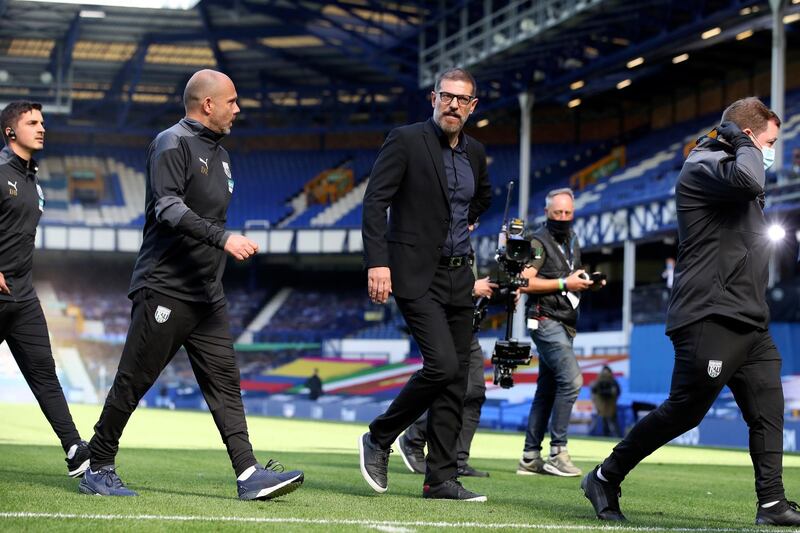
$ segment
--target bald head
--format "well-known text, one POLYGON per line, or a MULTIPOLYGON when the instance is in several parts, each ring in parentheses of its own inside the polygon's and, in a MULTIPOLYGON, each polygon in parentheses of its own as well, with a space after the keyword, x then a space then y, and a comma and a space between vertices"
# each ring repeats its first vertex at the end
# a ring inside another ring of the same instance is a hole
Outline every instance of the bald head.
POLYGON ((193 74, 186 85, 183 98, 187 118, 197 120, 209 128, 220 133, 229 133, 232 123, 239 111, 239 107, 236 103, 237 95, 233 82, 228 76, 220 72, 208 69, 204 69, 193 74))
POLYGON ((184 104, 187 113, 196 110, 202 103, 206 97, 213 97, 217 95, 224 86, 229 85, 233 85, 231 79, 226 75, 220 72, 208 69, 204 69, 194 73, 187 83, 183 96, 184 104))

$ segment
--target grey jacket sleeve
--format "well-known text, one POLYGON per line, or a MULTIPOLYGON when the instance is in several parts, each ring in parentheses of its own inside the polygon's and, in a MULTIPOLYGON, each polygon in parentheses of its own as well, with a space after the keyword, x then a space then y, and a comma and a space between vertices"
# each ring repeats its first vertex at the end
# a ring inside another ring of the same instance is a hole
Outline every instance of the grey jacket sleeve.
POLYGON ((719 202, 746 202, 754 200, 764 193, 764 188, 766 179, 761 151, 753 145, 743 145, 738 147, 733 157, 724 152, 711 152, 713 160, 708 161, 707 175, 711 178, 701 185, 706 192, 709 200, 719 202))
POLYGON ((165 223, 179 232, 211 246, 223 249, 230 233, 204 219, 191 210, 184 202, 185 186, 188 180, 186 159, 184 155, 182 145, 154 153, 149 161, 150 169, 151 190, 155 200, 155 212, 156 220, 160 223, 165 223))

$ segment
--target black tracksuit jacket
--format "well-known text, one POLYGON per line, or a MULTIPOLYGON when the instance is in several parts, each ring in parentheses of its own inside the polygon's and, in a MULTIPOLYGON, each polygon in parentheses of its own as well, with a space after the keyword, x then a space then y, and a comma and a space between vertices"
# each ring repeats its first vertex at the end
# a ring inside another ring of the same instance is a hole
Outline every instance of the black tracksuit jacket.
POLYGON ((0 294, 0 301, 25 301, 36 297, 32 282, 32 266, 36 229, 44 208, 44 198, 36 176, 37 166, 35 160, 27 161, 16 155, 7 145, 0 152, 0 269, 12 294, 0 294))
POLYGON ((683 166, 676 185, 676 204, 678 224, 679 246, 673 287, 667 315, 667 333, 712 315, 728 317, 737 321, 764 329, 768 327, 769 315, 765 294, 768 282, 768 265, 770 254, 767 224, 763 210, 765 177, 761 152, 750 142, 743 143, 735 150, 727 143, 704 137, 691 152, 683 166))
POLYGON ((213 132, 195 120, 185 118, 157 136, 148 149, 146 177, 146 216, 142 243, 132 277, 129 296, 139 289, 145 287, 182 300, 212 303, 223 298, 222 278, 225 266, 224 246, 229 234, 225 229, 226 215, 233 189, 230 161, 228 153, 219 143, 225 135, 213 132))

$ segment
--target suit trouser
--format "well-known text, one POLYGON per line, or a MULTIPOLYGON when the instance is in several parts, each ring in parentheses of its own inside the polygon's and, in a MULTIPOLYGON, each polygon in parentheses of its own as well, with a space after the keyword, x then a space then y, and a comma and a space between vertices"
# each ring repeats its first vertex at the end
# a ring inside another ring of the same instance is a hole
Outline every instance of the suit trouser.
POLYGON ((473 306, 471 295, 474 279, 471 269, 467 265, 457 268, 437 267, 431 286, 422 297, 412 300, 395 298, 409 328, 420 348, 423 358, 423 368, 414 373, 387 410, 370 424, 370 432, 374 441, 382 448, 389 448, 399 435, 427 410, 427 432, 428 450, 425 484, 438 484, 457 476, 456 446, 461 428, 463 404, 467 385, 467 373, 471 343, 473 306))
MULTIPOLYGON (((464 401, 462 420, 462 427, 458 437, 457 446, 457 464, 459 468, 467 465, 469 460, 471 444, 480 421, 481 408, 486 398, 486 388, 484 370, 484 353, 475 335, 472 339, 468 371, 467 388, 464 401)), ((427 412, 410 426, 405 433, 405 438, 411 446, 422 449, 426 443, 427 421, 427 412)))
POLYGON ((229 328, 229 319, 225 298, 214 303, 191 302, 178 300, 144 287, 133 295, 132 320, 117 372, 90 444, 92 469, 113 464, 119 445, 119 440, 129 419, 139 402, 174 356, 181 345, 185 347, 194 373, 229 455, 237 475, 256 463, 249 439, 240 389, 240 378, 229 328))
POLYGON ((18 302, 10 302, 0 301, 0 344, 5 340, 8 344, 9 348, 43 413, 61 442, 62 447, 66 451, 81 440, 72 418, 61 386, 57 376, 46 322, 38 297, 18 302))
POLYGON ((675 349, 675 362, 670 393, 666 401, 636 424, 602 464, 603 475, 611 482, 618 483, 642 460, 663 445, 699 424, 725 385, 730 388, 749 429, 749 449, 755 472, 755 484, 759 503, 765 503, 785 498, 782 480, 783 431, 783 417, 784 401, 780 376, 781 360, 770 334, 743 323, 720 317, 711 317, 678 329, 670 335, 675 349))

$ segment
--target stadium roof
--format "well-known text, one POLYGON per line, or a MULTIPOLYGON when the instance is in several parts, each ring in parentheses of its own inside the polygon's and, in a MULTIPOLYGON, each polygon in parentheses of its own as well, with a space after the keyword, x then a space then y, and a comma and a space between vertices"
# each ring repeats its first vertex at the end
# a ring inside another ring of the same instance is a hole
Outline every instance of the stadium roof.
MULTIPOLYGON (((478 77, 482 102, 479 111, 515 107, 518 92, 533 90, 537 102, 561 102, 605 94, 614 99, 619 83, 664 90, 678 74, 684 84, 735 68, 750 68, 769 59, 770 13, 767 0, 706 0, 699 2, 672 0, 460 0, 451 2, 415 0, 300 0, 200 0, 192 9, 154 9, 16 0, 0 0, 0 102, 24 97, 48 103, 49 123, 65 129, 93 131, 151 131, 182 115, 181 94, 188 77, 199 68, 216 68, 229 74, 236 83, 243 112, 239 131, 261 132, 379 128, 426 116, 425 90, 420 89, 420 50, 447 39, 448 48, 463 49, 463 55, 452 55, 455 63, 467 65, 478 77), (510 13, 521 16, 517 25, 509 24, 510 13), (480 28, 490 28, 485 42, 480 40, 480 28), (675 59, 685 53, 690 58, 675 67, 675 59), (749 33, 757 39, 737 39, 749 33)), ((800 15, 800 0, 787 0, 787 24, 791 37, 800 15)))
POLYGON ((107 127, 144 127, 163 110, 175 108, 189 75, 201 68, 216 68, 229 74, 236 83, 242 109, 271 114, 284 122, 307 121, 316 110, 374 111, 386 102, 399 100, 409 89, 416 93, 416 38, 423 11, 418 5, 379 1, 343 0, 338 2, 247 0, 203 0, 190 10, 134 8, 0 0, 0 99, 33 98, 52 104, 51 110, 69 109, 72 123, 104 121, 107 127))

